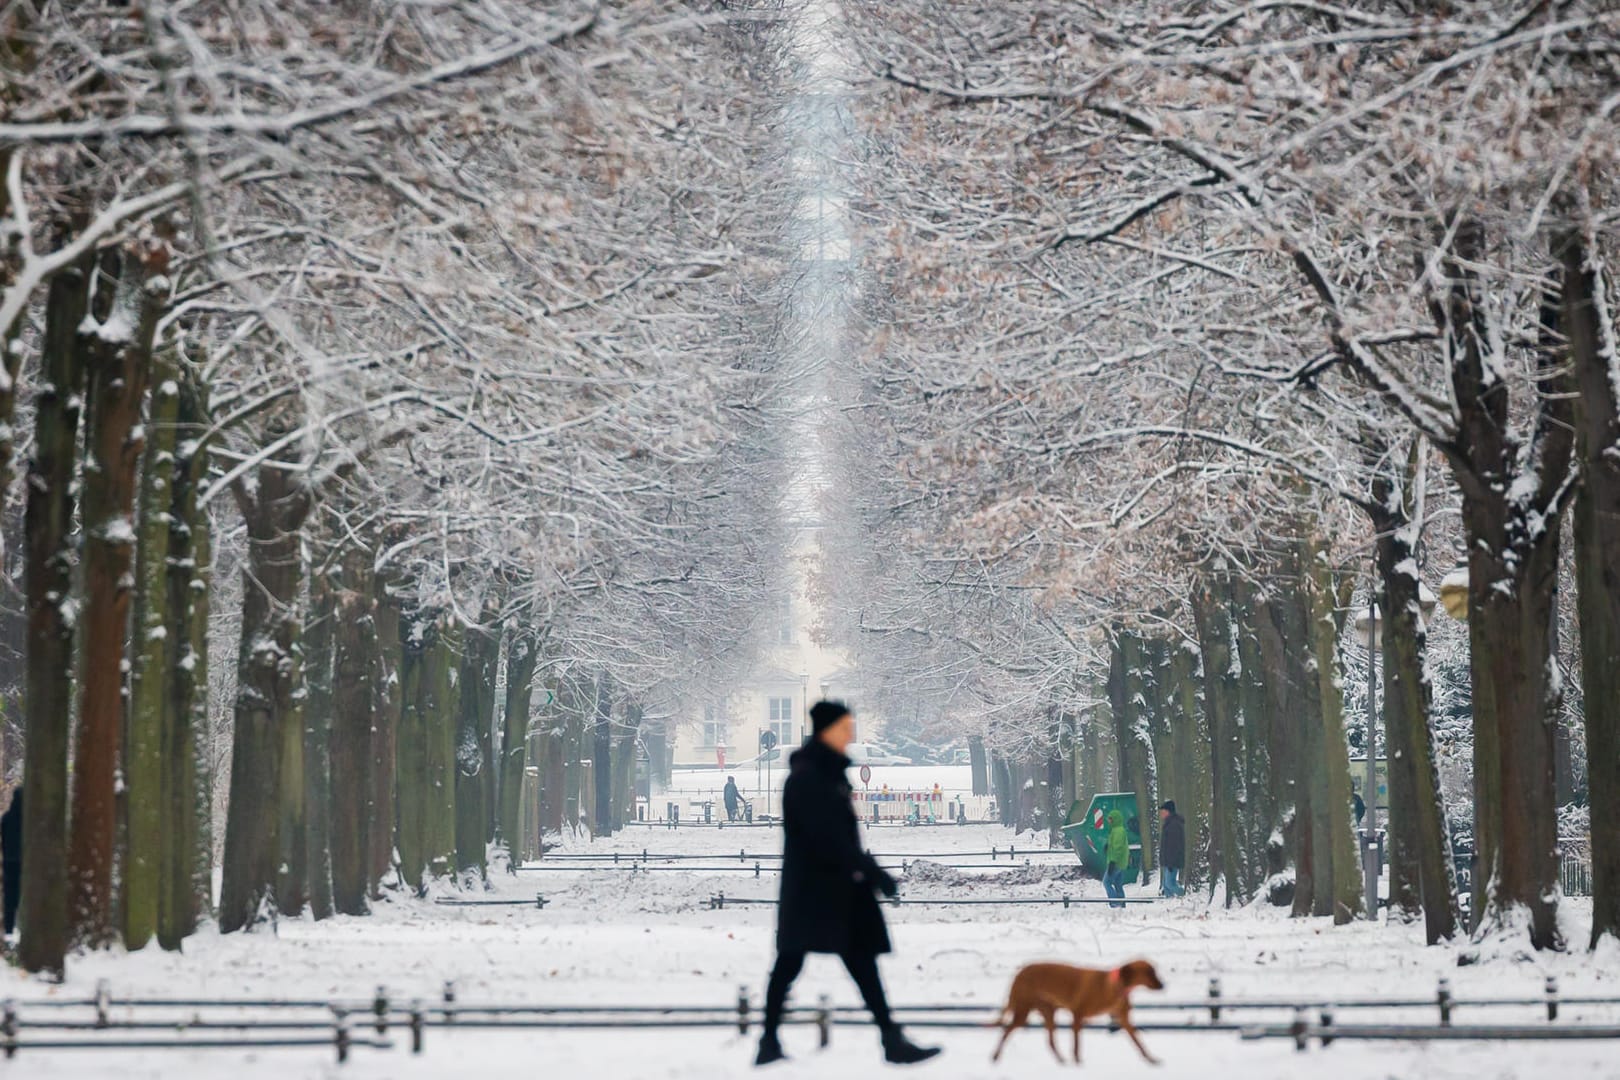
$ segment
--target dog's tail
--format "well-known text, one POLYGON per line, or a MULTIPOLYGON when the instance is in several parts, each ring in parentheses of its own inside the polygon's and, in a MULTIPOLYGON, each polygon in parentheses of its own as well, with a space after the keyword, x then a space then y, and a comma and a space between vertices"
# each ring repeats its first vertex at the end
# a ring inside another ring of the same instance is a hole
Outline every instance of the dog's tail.
POLYGON ((995 1018, 984 1025, 987 1027, 996 1028, 1005 1026, 1013 1014, 1012 1002, 1010 997, 1006 1004, 1003 1005, 995 1018))

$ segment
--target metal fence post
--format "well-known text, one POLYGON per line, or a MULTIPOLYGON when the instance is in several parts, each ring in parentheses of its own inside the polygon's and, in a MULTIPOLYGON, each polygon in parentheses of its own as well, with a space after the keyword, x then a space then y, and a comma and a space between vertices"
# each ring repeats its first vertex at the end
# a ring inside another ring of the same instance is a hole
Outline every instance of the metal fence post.
POLYGON ((1208 995, 1210 1017, 1212 1022, 1219 1022, 1221 1013, 1221 1001, 1222 991, 1220 978, 1216 976, 1210 976, 1208 983, 1207 997, 1208 995))
POLYGON ((748 1035, 750 1016, 750 1006, 747 985, 739 986, 737 1010, 739 1034, 748 1035))
POLYGON ((97 1028, 107 1028, 109 1019, 110 998, 110 986, 108 980, 102 979, 96 983, 95 998, 95 1005, 96 1017, 95 1024, 97 1028))
POLYGON ((420 1001, 415 1001, 412 1005, 409 1022, 411 1034, 412 1054, 421 1054, 423 1050, 424 1033, 425 1023, 423 1009, 420 1001))
POLYGON ((389 1002, 385 985, 379 985, 374 996, 372 1010, 375 1017, 375 1030, 378 1035, 386 1034, 388 1024, 389 1002))
POLYGON ((1451 1022, 1451 1016, 1453 1000, 1450 982, 1448 978, 1442 977, 1438 980, 1437 993, 1437 1003, 1439 1011, 1439 1022, 1441 1026, 1449 1026, 1451 1022))
POLYGON ((1548 975, 1545 984, 1547 1018, 1549 1022, 1557 1020, 1558 1011, 1558 982, 1556 976, 1548 975))
POLYGON ((1332 1032, 1333 1022, 1333 1013, 1330 1007, 1324 1007, 1320 1009, 1319 1018, 1320 1029, 1319 1034, 1320 1044, 1324 1048, 1330 1045, 1333 1040, 1332 1032))
POLYGON ((347 1063, 351 1043, 351 1039, 346 1012, 341 1008, 334 1008, 334 1041, 338 1064, 347 1063))
POLYGON ((455 1019, 454 1005, 456 1001, 456 988, 454 980, 447 980, 443 985, 444 1016, 446 1024, 453 1023, 455 1019))
POLYGON ((0 1020, 0 1037, 3 1037, 3 1050, 6 1060, 14 1057, 18 1048, 17 1044, 18 1022, 15 1001, 8 1000, 4 1003, 3 1016, 0 1020))
POLYGON ((1294 1018, 1290 1025, 1289 1031, 1295 1041, 1296 1051, 1303 1052, 1308 1048, 1308 1025, 1306 1019, 1306 1010, 1301 1007, 1296 1008, 1294 1018))
POLYGON ((830 1043, 831 1021, 831 1010, 830 997, 825 994, 819 996, 816 1017, 816 1023, 818 1031, 819 1047, 825 1049, 830 1043))

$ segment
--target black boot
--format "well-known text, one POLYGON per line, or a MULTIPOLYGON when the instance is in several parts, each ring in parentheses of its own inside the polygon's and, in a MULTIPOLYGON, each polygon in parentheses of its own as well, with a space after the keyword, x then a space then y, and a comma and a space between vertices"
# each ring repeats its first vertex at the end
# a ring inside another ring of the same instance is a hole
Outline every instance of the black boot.
POLYGON ((886 1062, 897 1064, 913 1064, 925 1061, 938 1055, 942 1050, 937 1047, 920 1047, 910 1041, 897 1026, 884 1031, 882 1040, 886 1062))
POLYGON ((767 1030, 762 1036, 759 1044, 755 1062, 756 1067, 770 1064, 786 1058, 776 1032, 767 1030))

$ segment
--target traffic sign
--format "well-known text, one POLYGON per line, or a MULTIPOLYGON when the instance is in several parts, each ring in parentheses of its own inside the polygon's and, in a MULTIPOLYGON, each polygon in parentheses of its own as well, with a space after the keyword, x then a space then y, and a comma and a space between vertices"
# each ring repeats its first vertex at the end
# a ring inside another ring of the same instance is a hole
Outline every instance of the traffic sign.
POLYGON ((778 738, 775 732, 770 730, 766 730, 761 733, 760 740, 761 747, 766 751, 772 750, 777 746, 778 738))
POLYGON ((860 778, 863 785, 868 785, 871 778, 872 772, 870 765, 863 764, 860 768, 859 773, 860 778))

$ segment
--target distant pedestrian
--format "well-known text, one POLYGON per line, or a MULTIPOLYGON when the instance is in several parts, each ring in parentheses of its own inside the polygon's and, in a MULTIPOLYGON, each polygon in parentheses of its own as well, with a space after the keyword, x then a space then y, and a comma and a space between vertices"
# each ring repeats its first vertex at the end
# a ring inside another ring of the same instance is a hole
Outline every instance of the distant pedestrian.
POLYGON ((734 776, 728 776, 726 784, 723 790, 723 799, 728 821, 735 822, 738 816, 741 798, 734 776))
POLYGON ((1180 878, 1185 862, 1185 820, 1177 813, 1174 801, 1169 799, 1160 807, 1161 829, 1160 860, 1162 869, 1161 890, 1163 895, 1174 897, 1183 895, 1184 891, 1180 878))
POLYGON ((782 795, 784 838, 776 943, 777 957, 767 985, 763 1026, 755 1065, 765 1065, 784 1058, 778 1032, 789 991, 810 952, 837 954, 855 982, 882 1035, 885 1057, 890 1063, 909 1064, 929 1059, 940 1051, 911 1044, 891 1016, 878 971, 877 956, 892 949, 876 893, 897 896, 898 884, 861 846, 857 819, 851 801, 852 788, 844 771, 852 764, 844 752, 855 736, 854 716, 843 703, 822 701, 810 709, 814 735, 789 758, 790 770, 782 795))
POLYGON ((1352 804, 1357 827, 1361 826, 1366 810, 1365 803, 1360 793, 1352 792, 1352 804))
POLYGON ((19 785, 13 791, 10 804, 0 819, 0 874, 3 878, 3 920, 4 932, 7 936, 14 932, 19 905, 22 868, 23 818, 23 786, 19 785))
MULTIPOLYGON (((1125 873, 1129 863, 1130 847, 1122 812, 1114 808, 1107 816, 1108 831, 1105 843, 1106 870, 1104 876, 1105 891, 1112 900, 1124 900, 1123 886, 1125 873)), ((1125 908, 1125 903, 1111 902, 1109 906, 1113 908, 1125 908)))

